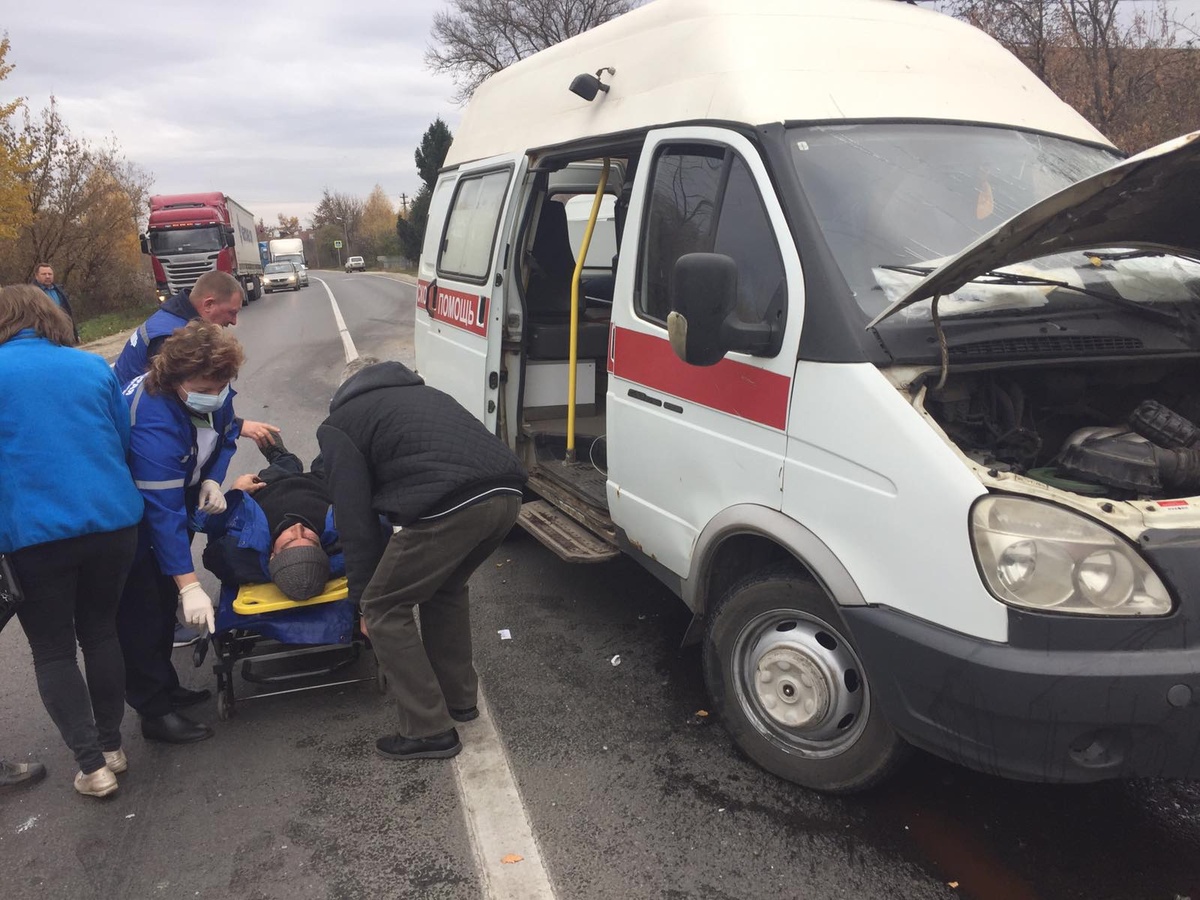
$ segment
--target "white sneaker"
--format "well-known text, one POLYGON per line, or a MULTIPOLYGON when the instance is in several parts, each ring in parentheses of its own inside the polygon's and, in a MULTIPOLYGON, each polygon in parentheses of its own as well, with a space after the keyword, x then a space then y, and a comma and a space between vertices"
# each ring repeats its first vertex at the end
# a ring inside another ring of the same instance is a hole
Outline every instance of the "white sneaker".
POLYGON ((128 767, 127 758, 122 748, 112 751, 103 751, 103 756, 108 769, 114 774, 118 774, 126 771, 128 767))
POLYGON ((80 794, 97 797, 105 797, 116 791, 118 787, 117 779, 107 765, 87 775, 80 771, 76 774, 74 781, 74 787, 80 794))

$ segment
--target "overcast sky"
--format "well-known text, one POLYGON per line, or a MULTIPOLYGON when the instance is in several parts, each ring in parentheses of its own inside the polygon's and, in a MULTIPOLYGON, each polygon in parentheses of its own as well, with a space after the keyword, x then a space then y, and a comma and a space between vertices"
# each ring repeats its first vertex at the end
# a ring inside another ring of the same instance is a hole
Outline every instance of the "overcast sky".
POLYGON ((16 68, 0 86, 0 97, 25 96, 33 109, 41 109, 53 94, 72 133, 99 141, 114 135, 128 158, 152 174, 156 194, 219 189, 271 224, 279 212, 300 216, 305 224, 324 187, 365 198, 378 182, 398 207, 400 192, 413 196, 420 184, 412 155, 425 129, 439 114, 453 130, 461 117, 451 80, 432 76, 422 62, 434 11, 444 8, 445 0, 292 0, 285 2, 152 3, 139 0, 97 3, 92 0, 8 0, 0 25, 12 41, 8 59, 16 68))
MULTIPOLYGON (((413 196, 419 185, 412 154, 424 130, 439 114, 454 131, 461 117, 450 79, 432 76, 423 64, 433 12, 446 7, 446 0, 242 0, 232 3, 65 0, 7 0, 0 24, 12 41, 9 60, 17 68, 0 87, 0 99, 23 95, 35 110, 56 96, 66 123, 76 135, 99 141, 114 135, 128 158, 152 174, 157 194, 220 189, 271 224, 279 212, 299 216, 305 224, 324 187, 365 198, 378 182, 397 206, 401 191, 413 196)), ((1200 0, 1178 0, 1172 4, 1195 24, 1200 0)), ((1128 0, 1128 9, 1148 6, 1155 0, 1128 0)))

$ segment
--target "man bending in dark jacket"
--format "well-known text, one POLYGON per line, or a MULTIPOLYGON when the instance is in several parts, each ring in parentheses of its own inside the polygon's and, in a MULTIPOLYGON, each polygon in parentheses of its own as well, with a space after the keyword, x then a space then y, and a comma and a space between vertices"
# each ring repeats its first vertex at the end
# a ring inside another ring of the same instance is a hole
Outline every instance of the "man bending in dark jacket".
POLYGON ((377 740, 378 753, 390 759, 450 758, 462 749, 454 724, 477 718, 477 675, 473 668, 467 582, 472 573, 500 544, 517 518, 526 471, 513 453, 451 397, 428 386, 403 364, 365 358, 353 361, 330 405, 330 414, 316 432, 345 557, 350 599, 356 602, 399 711, 399 732, 377 740), (378 527, 380 514, 400 529, 388 540, 378 527), (420 607, 421 633, 414 622, 413 607, 420 607))

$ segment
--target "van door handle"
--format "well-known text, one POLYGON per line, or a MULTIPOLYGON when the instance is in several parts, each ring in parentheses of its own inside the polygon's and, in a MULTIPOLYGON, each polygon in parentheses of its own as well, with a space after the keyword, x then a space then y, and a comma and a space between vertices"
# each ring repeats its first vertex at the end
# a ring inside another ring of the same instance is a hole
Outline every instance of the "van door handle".
POLYGON ((431 314, 436 307, 436 299, 437 287, 436 278, 429 283, 426 290, 425 297, 425 306, 427 313, 431 314))
POLYGON ((681 414, 683 413, 683 407, 673 403, 668 402, 635 389, 629 389, 627 393, 629 397, 669 411, 681 414))

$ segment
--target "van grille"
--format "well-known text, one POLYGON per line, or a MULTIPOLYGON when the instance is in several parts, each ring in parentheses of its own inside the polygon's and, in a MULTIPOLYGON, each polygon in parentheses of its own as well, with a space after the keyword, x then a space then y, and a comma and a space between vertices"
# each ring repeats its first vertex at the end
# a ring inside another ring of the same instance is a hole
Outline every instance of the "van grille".
POLYGON ((203 259, 177 263, 167 263, 164 267, 171 292, 176 293, 184 289, 192 288, 200 276, 215 269, 216 262, 218 255, 214 253, 203 259))
POLYGON ((951 346, 949 350, 951 359, 961 360, 1003 356, 1083 355, 1137 351, 1143 348, 1143 342, 1137 338, 1125 336, 1075 336, 1048 335, 1031 337, 998 339, 951 346))

